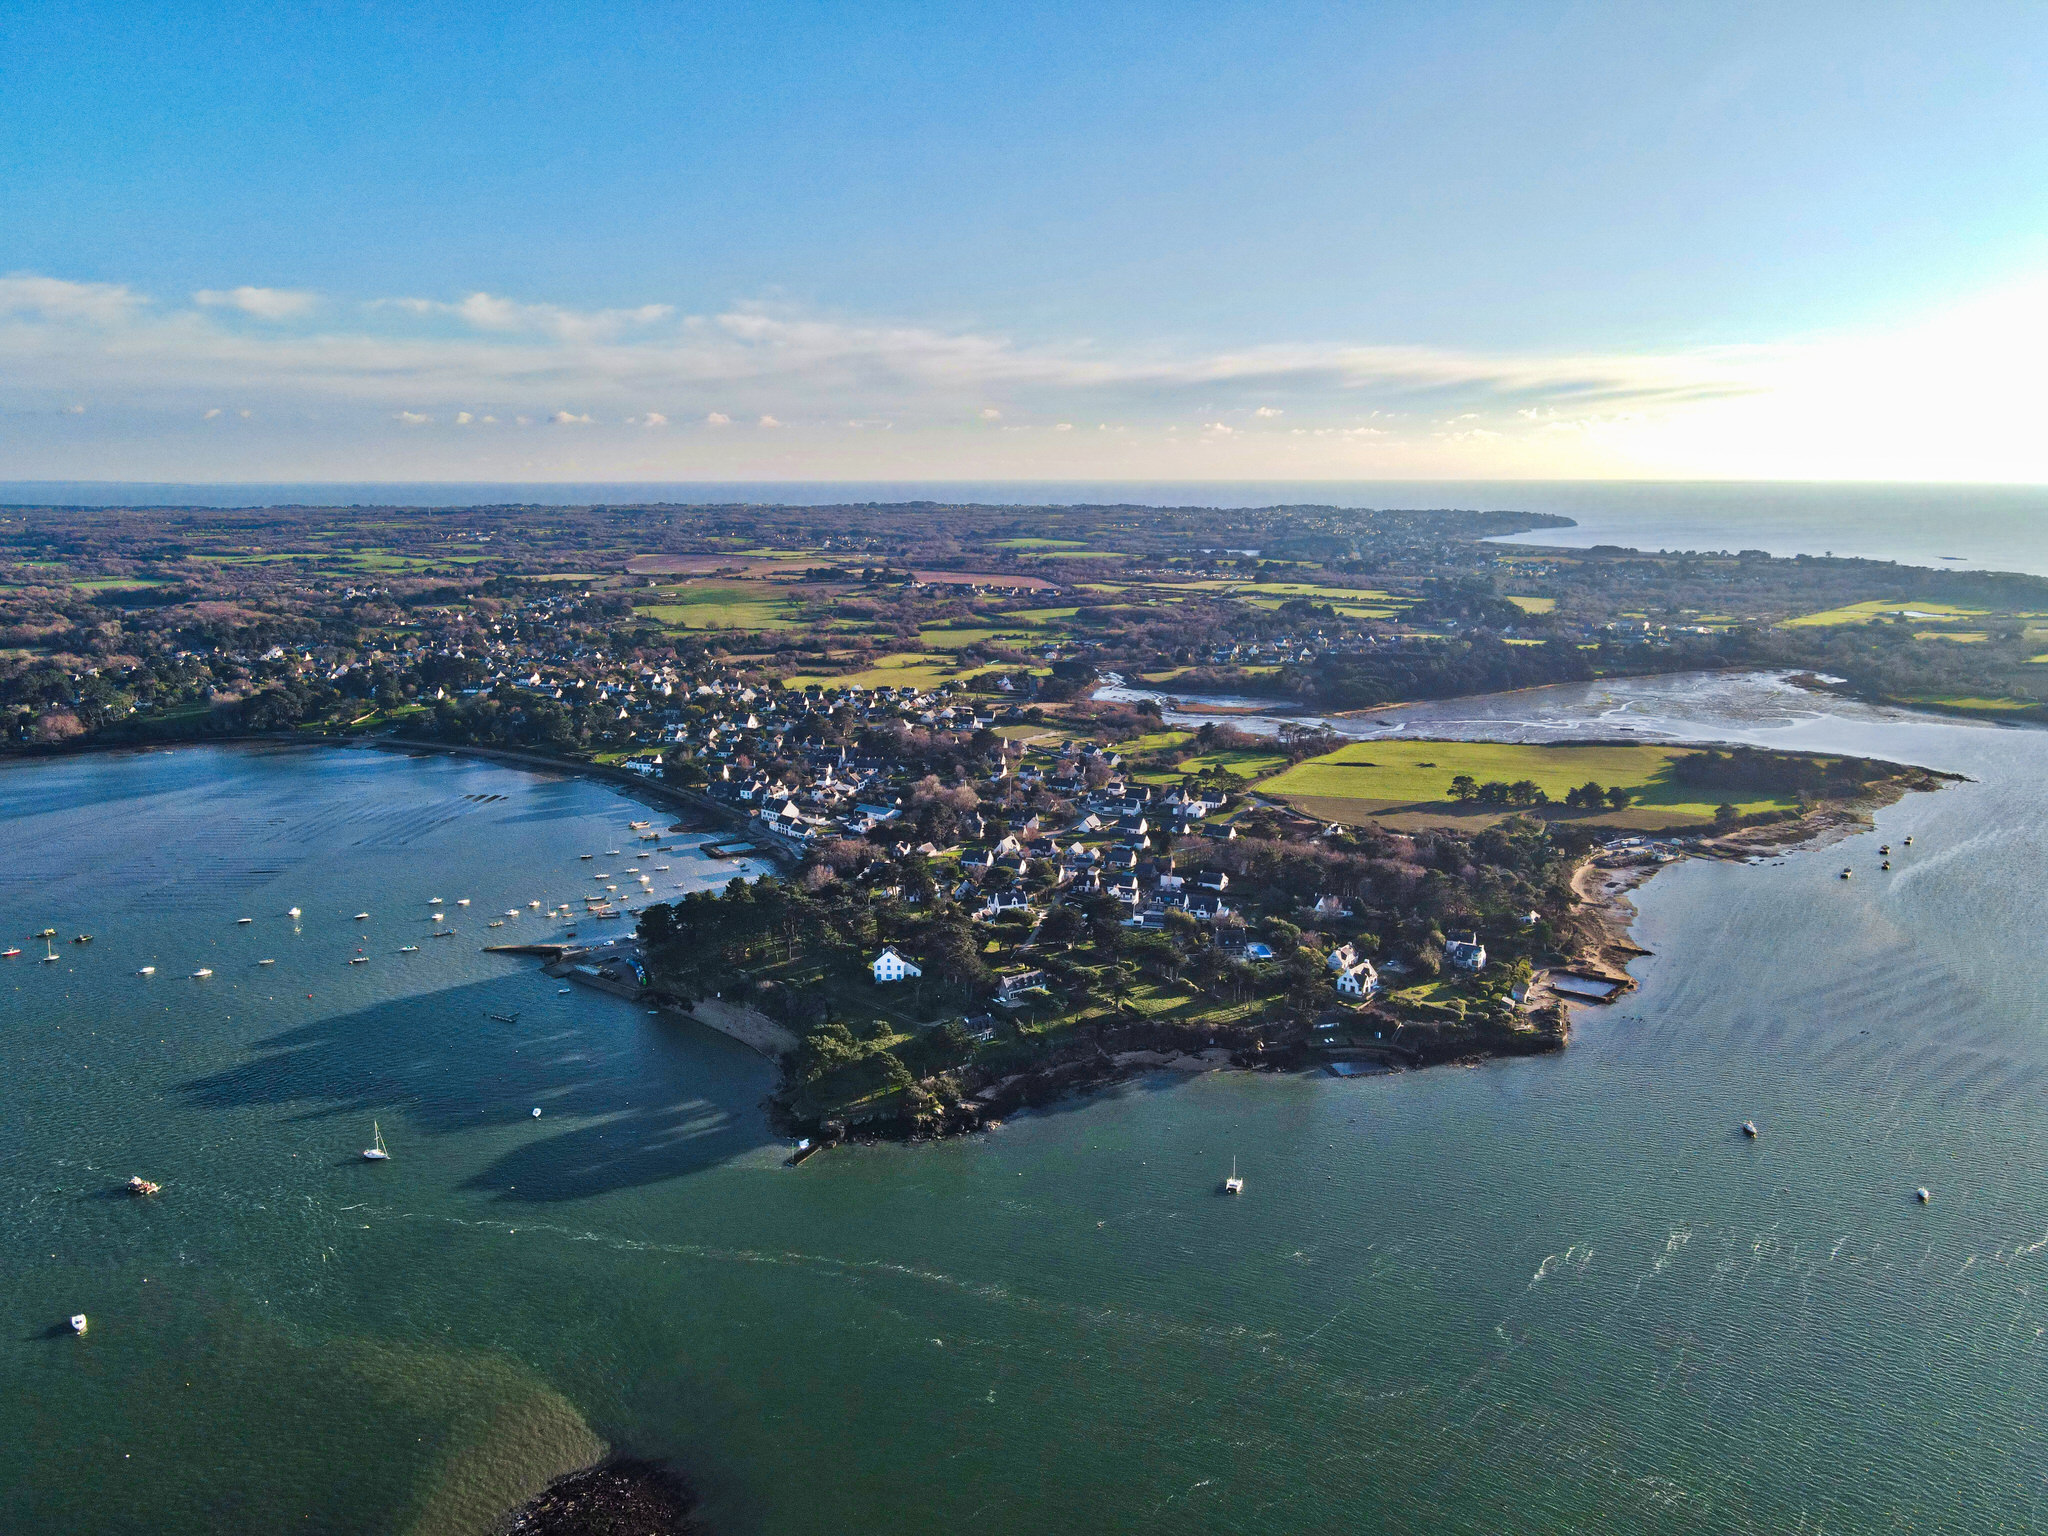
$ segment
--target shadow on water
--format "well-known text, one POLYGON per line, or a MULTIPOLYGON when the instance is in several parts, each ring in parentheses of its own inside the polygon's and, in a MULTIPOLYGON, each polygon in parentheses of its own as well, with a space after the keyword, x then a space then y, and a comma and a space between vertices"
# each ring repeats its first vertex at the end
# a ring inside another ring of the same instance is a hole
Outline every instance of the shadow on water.
POLYGON ((556 1007, 527 1007, 516 1025, 485 1018, 505 1001, 502 983, 484 983, 391 1001, 283 1031, 254 1043, 250 1061, 180 1086, 189 1099, 208 1107, 307 1106, 307 1116, 361 1119, 402 1111, 408 1132, 444 1136, 530 1125, 534 1138, 493 1160, 465 1183, 520 1203, 568 1201, 692 1174, 749 1153, 774 1139, 758 1106, 772 1086, 774 1069, 751 1052, 692 1023, 658 1019, 617 1000, 580 993, 556 1007))

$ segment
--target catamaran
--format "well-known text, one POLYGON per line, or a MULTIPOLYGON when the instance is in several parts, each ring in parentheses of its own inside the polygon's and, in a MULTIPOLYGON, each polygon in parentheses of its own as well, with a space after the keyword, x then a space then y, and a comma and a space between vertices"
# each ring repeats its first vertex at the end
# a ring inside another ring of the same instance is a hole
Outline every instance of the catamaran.
POLYGON ((1237 1174, 1234 1156, 1231 1173, 1222 1184, 1223 1192, 1233 1195, 1241 1194, 1244 1186, 1244 1180, 1237 1174))
POLYGON ((373 1120, 373 1145, 363 1150, 361 1155, 364 1160, 375 1161, 383 1161, 390 1160, 390 1154, 381 1136, 381 1129, 377 1122, 373 1120))

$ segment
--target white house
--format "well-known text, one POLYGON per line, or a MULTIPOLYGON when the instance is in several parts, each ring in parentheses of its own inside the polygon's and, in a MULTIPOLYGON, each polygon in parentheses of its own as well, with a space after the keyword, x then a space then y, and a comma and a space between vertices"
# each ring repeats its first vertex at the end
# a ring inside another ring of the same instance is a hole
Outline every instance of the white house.
POLYGON ((1361 959, 1343 969, 1337 976, 1334 985, 1339 994, 1348 997, 1364 997, 1378 990, 1380 983, 1375 969, 1369 960, 1361 959))
POLYGON ((1452 965, 1463 970, 1476 973, 1484 969, 1487 963, 1487 953, 1484 945, 1477 940, 1476 934, 1469 933, 1461 938, 1452 938, 1446 942, 1444 950, 1446 960, 1452 965))
POLYGON ((871 963, 870 969, 874 980, 878 983, 897 982, 907 978, 922 977, 921 968, 900 955, 892 946, 884 949, 871 963))

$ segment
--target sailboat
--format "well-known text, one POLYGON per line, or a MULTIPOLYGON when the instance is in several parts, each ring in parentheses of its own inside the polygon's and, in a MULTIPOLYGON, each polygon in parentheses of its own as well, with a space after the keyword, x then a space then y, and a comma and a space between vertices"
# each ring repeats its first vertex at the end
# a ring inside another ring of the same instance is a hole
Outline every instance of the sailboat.
POLYGON ((381 1136, 381 1129, 377 1122, 373 1120, 373 1145, 363 1150, 361 1155, 364 1160, 375 1161, 390 1161, 390 1155, 381 1136))
POLYGON ((1223 1192, 1233 1195, 1237 1195, 1242 1193, 1244 1185, 1243 1179, 1237 1174, 1235 1160, 1233 1156, 1232 1171, 1223 1183, 1222 1188, 1223 1192))
POLYGON ((46 937, 46 954, 42 959, 42 963, 55 963, 59 958, 54 952, 53 941, 46 937))

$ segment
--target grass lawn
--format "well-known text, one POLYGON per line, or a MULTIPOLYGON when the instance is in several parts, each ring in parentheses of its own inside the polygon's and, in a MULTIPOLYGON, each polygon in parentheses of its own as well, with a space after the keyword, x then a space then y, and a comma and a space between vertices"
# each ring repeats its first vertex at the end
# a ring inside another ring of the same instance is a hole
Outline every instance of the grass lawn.
POLYGON ((1558 602, 1555 598, 1531 596, 1508 595, 1507 600, 1527 613, 1542 614, 1554 611, 1558 602))
POLYGON ((162 580, 135 578, 97 578, 72 582, 72 586, 78 590, 91 591, 120 591, 141 590, 165 586, 170 583, 162 580))
POLYGON ((860 672, 837 675, 802 675, 788 679, 788 686, 799 688, 815 683, 827 687, 908 687, 930 689, 958 678, 963 670, 953 656, 916 653, 898 653, 877 658, 873 666, 860 672))
POLYGON ((796 605, 788 599, 765 595, 761 588, 692 583, 656 591, 666 601, 636 606, 634 612, 667 625, 683 625, 693 629, 771 630, 796 627, 801 621, 794 616, 796 605))
POLYGON ((1142 770, 1130 775, 1140 782, 1159 784, 1176 784, 1186 777, 1195 776, 1219 767, 1248 780, 1257 780, 1288 766, 1285 755, 1252 749, 1204 753, 1187 759, 1178 767, 1142 770))
MULTIPOLYGON (((1671 761, 1693 749, 1655 745, 1555 745, 1415 741, 1358 743, 1296 766, 1259 786, 1262 793, 1281 798, 1322 819, 1352 824, 1395 816, 1436 821, 1499 816, 1499 808, 1460 807, 1448 799, 1451 778, 1463 773, 1480 782, 1532 780, 1555 801, 1588 780, 1633 790, 1637 803, 1627 811, 1587 818, 1632 827, 1710 823, 1721 797, 1671 782, 1671 761)), ((1791 809, 1793 800, 1766 797, 1734 801, 1741 812, 1791 809)))
POLYGON ((2037 702, 2031 700, 1967 696, 1916 696, 1902 699, 1902 703, 1937 706, 1945 709, 1997 714, 2038 710, 2043 707, 2037 702))
POLYGON ((1845 606, 1784 621, 1784 627, 1822 627, 1853 624, 1865 624, 1882 617, 1897 614, 1924 619, 1975 619, 1984 617, 1990 610, 1935 603, 1919 603, 1876 600, 1845 606))

